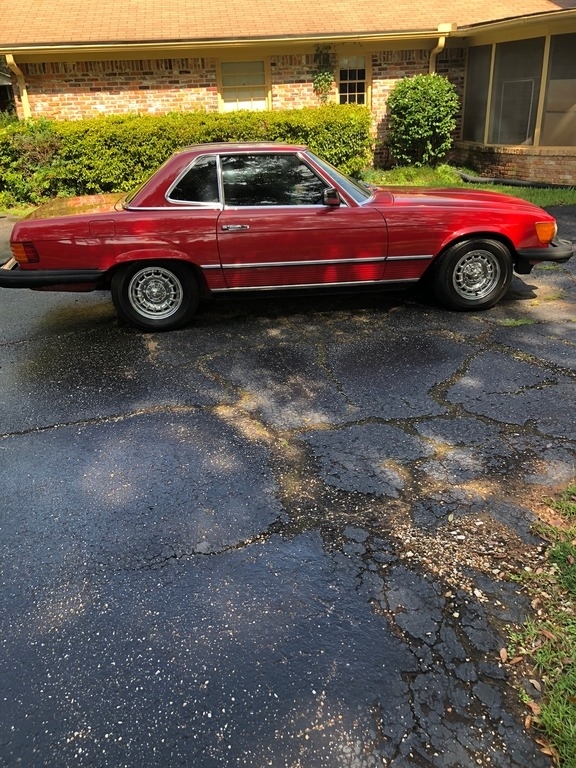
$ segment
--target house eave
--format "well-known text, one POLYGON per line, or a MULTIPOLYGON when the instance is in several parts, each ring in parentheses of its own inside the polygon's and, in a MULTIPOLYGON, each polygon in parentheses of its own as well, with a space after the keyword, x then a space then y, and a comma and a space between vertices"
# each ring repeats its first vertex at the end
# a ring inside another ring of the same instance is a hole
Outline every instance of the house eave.
POLYGON ((297 36, 275 36, 244 38, 224 38, 165 40, 76 42, 66 43, 40 43, 32 45, 12 45, 8 43, 0 43, 0 54, 10 53, 22 60, 26 60, 30 57, 42 57, 63 54, 68 58, 72 55, 77 55, 83 58, 90 55, 113 55, 116 59, 119 55, 140 56, 144 53, 148 56, 158 54, 164 56, 168 53, 189 52, 205 53, 215 49, 229 49, 240 50, 273 46, 312 46, 321 44, 388 43, 412 42, 417 40, 435 42, 438 38, 438 27, 431 30, 359 33, 349 32, 344 34, 297 36))
POLYGON ((568 20, 576 21, 576 8, 570 9, 520 16, 468 25, 459 27, 458 35, 463 38, 472 38, 480 36, 496 36, 511 31, 529 30, 544 25, 550 25, 556 27, 568 20))

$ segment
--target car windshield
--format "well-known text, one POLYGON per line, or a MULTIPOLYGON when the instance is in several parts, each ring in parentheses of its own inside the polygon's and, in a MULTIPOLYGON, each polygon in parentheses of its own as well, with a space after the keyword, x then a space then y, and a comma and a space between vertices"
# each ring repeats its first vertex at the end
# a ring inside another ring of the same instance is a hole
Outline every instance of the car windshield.
POLYGON ((308 156, 331 177, 359 204, 370 198, 373 195, 370 189, 358 182, 343 174, 329 163, 321 159, 312 152, 307 152, 308 156))

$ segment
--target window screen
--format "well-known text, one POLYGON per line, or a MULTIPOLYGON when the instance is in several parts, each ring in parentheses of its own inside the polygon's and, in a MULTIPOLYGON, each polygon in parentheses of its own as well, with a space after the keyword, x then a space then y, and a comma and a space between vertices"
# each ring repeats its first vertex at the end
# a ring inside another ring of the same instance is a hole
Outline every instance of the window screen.
POLYGON ((265 110, 267 105, 266 100, 265 66, 263 61, 253 61, 249 62, 225 62, 221 63, 222 87, 222 98, 225 111, 233 111, 241 109, 260 110, 265 110))
POLYGON ((516 145, 533 145, 541 78, 544 46, 544 37, 506 43, 497 45, 493 82, 489 141, 493 144, 516 145))

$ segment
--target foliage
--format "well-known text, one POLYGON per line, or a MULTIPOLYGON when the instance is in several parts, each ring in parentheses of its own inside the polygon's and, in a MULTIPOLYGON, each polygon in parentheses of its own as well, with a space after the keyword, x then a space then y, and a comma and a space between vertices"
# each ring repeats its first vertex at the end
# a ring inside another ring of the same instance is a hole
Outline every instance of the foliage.
POLYGON ((564 523, 558 527, 541 526, 539 532, 551 542, 547 553, 549 566, 534 573, 527 580, 527 586, 534 595, 533 606, 538 606, 538 618, 527 623, 522 632, 511 635, 517 652, 535 665, 535 671, 529 674, 540 676, 543 684, 543 697, 536 703, 524 692, 523 697, 532 712, 530 718, 540 730, 547 743, 542 750, 554 756, 560 768, 572 768, 576 763, 576 484, 571 484, 559 498, 552 501, 550 506, 564 517, 564 523))
POLYGON ((370 133, 370 114, 367 108, 354 105, 327 105, 322 107, 268 112, 242 111, 224 114, 202 112, 174 113, 162 116, 134 115, 101 117, 78 121, 31 120, 12 123, 0 128, 0 199, 5 205, 19 203, 38 203, 50 197, 130 190, 142 182, 177 149, 194 144, 221 141, 273 141, 304 144, 347 174, 358 173, 372 161, 372 141, 370 133))
POLYGON ((452 145, 457 115, 459 111, 459 99, 454 86, 445 78, 436 74, 432 74, 400 79, 390 93, 387 104, 389 116, 389 130, 388 143, 394 159, 399 165, 435 165, 444 157, 452 145))
POLYGON ((335 57, 330 46, 317 46, 314 56, 315 71, 313 77, 313 89, 322 104, 326 103, 330 92, 334 83, 335 57))
POLYGON ((379 185, 392 186, 396 185, 403 186, 448 187, 460 187, 464 186, 461 178, 454 167, 444 164, 433 166, 400 166, 386 171, 375 169, 370 169, 362 175, 365 180, 379 185))
POLYGON ((49 121, 41 119, 34 121, 10 123, 0 130, 0 192, 4 199, 8 198, 16 202, 31 202, 36 203, 53 194, 53 167, 61 142, 59 135, 53 129, 53 124, 49 121))
POLYGON ((9 111, 0 111, 0 129, 10 124, 14 123, 18 121, 18 117, 15 111, 7 110, 9 111))

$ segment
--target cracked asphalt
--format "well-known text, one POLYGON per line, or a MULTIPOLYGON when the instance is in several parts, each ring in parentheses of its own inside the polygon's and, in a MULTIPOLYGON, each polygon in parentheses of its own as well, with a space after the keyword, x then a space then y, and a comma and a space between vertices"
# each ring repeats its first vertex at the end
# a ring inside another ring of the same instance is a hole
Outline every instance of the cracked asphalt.
MULTIPOLYGON (((0 290, 0 587, 2 683, 0 687, 0 764, 7 766, 160 766, 316 768, 414 768, 548 768, 512 684, 531 674, 501 661, 507 627, 530 615, 530 601, 513 575, 542 561, 543 546, 530 527, 548 509, 544 499, 576 475, 576 262, 517 278, 500 306, 481 315, 447 313, 416 293, 210 303, 202 308, 193 325, 178 332, 152 336, 118 325, 108 296, 0 290)), ((576 239, 576 212, 555 208, 562 236, 576 239)), ((3 251, 9 224, 0 218, 3 251)))

